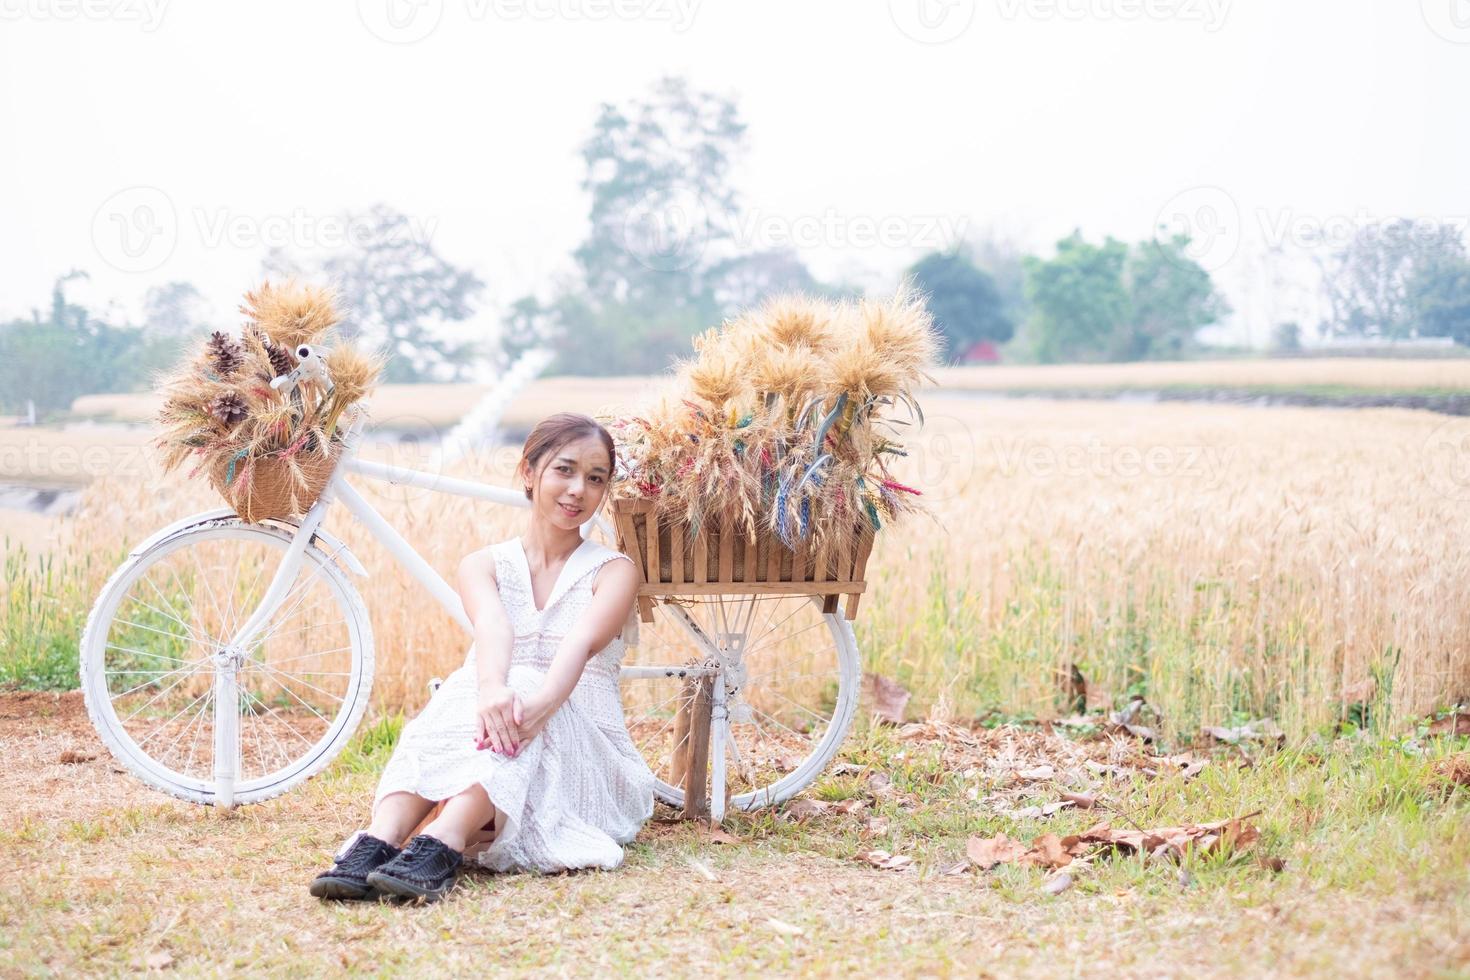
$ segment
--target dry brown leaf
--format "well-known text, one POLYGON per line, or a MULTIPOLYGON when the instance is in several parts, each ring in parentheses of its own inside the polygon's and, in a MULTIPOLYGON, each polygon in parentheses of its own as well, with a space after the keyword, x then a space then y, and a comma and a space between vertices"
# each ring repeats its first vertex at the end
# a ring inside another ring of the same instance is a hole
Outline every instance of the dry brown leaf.
POLYGON ((843 815, 852 815, 866 809, 869 805, 867 800, 855 797, 840 801, 836 803, 832 806, 832 810, 836 813, 843 815))
POLYGON ((884 773, 873 773, 868 777, 866 784, 868 791, 875 797, 890 795, 893 791, 891 778, 884 773))
POLYGON ((1432 770, 1438 777, 1460 786, 1470 786, 1470 753, 1459 753, 1437 761, 1432 765, 1432 770))
POLYGON ((887 817, 871 816, 863 824, 862 835, 867 838, 882 836, 888 833, 890 822, 887 817))
POLYGON ((878 868, 886 870, 902 871, 910 867, 914 860, 909 856, 893 854, 887 851, 877 849, 858 853, 857 858, 878 868))
POLYGON ((1025 854, 1021 864, 1058 868, 1066 866, 1088 849, 1089 845, 1076 835, 1061 837, 1049 833, 1037 838, 1033 841, 1032 849, 1025 854))
POLYGON ((174 959, 172 955, 166 951, 157 951, 149 954, 145 959, 145 964, 149 970, 162 970, 170 968, 174 964, 174 959))
POLYGON ((1428 734, 1437 736, 1446 735, 1461 736, 1470 734, 1470 712, 1456 710, 1457 711, 1433 722, 1428 726, 1428 734))
POLYGON ((720 825, 706 825, 702 824, 700 834, 701 838, 708 843, 733 845, 743 843, 740 839, 727 831, 720 825))
POLYGON ((1158 858, 1177 858, 1192 850, 1211 851, 1219 848, 1243 850, 1251 846, 1259 837, 1259 830, 1253 825, 1245 822, 1248 817, 1238 817, 1201 825, 1189 824, 1180 826, 1142 830, 1131 828, 1115 828, 1106 823, 1098 824, 1077 836, 1083 842, 1096 843, 1142 853, 1158 858))
POLYGON ((943 867, 940 871, 941 875, 946 876, 954 876, 963 874, 968 871, 971 866, 970 860, 962 860, 943 867))
POLYGON ((1032 781, 1037 781, 1051 779, 1055 777, 1055 771, 1053 767, 1047 764, 1043 764, 1038 766, 1022 770, 1017 771, 1016 776, 1021 779, 1032 781))
POLYGON ((863 691, 868 697, 872 712, 882 720, 897 725, 903 724, 905 708, 911 697, 911 693, 893 680, 873 673, 864 673, 863 678, 863 691))
POLYGON ((984 838, 977 835, 969 838, 966 847, 966 854, 970 861, 982 870, 989 870, 998 864, 1019 861, 1028 851, 1027 847, 1019 841, 1010 839, 1006 834, 1001 833, 992 838, 984 838))
POLYGON ((1220 742, 1231 744, 1236 744, 1242 741, 1279 742, 1285 740, 1285 733, 1272 719, 1264 718, 1255 720, 1236 727, 1206 726, 1202 728, 1202 733, 1220 742))
POLYGON ((793 822, 803 822, 812 818, 826 813, 830 807, 830 803, 806 798, 800 798, 787 803, 783 811, 786 818, 793 822))
POLYGON ((98 756, 94 753, 72 749, 66 749, 61 752, 58 761, 63 764, 79 764, 95 760, 98 756))
POLYGON ((1061 792, 1060 795, 1062 802, 1071 803, 1079 809, 1094 809, 1097 805, 1097 801, 1095 795, 1088 793, 1081 793, 1061 792))
POLYGON ((1267 870, 1277 873, 1284 871, 1286 864, 1286 860, 1278 856, 1264 855, 1257 856, 1257 864, 1267 870))

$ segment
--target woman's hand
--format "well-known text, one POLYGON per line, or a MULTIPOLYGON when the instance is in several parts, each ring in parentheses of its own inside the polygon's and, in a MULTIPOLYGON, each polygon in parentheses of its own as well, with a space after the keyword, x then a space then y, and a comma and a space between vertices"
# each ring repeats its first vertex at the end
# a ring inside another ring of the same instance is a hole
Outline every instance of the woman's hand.
POLYGON ((521 741, 519 731, 524 715, 521 697, 509 687, 500 685, 481 688, 477 706, 478 733, 477 748, 487 748, 510 757, 518 752, 521 741))
POLYGON ((521 713, 518 717, 518 723, 516 736, 520 745, 525 744, 540 733, 555 711, 555 706, 549 704, 541 690, 522 697, 520 703, 521 713))

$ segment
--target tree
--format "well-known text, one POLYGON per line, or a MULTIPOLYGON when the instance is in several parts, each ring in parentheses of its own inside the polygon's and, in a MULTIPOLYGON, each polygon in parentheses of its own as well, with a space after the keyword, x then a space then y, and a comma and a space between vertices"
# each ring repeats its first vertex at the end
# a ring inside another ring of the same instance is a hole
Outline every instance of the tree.
MULTIPOLYGON (((487 352, 482 342, 456 342, 443 335, 445 325, 466 321, 476 312, 475 301, 485 284, 469 270, 457 267, 438 255, 429 242, 414 229, 408 217, 380 203, 365 212, 344 215, 345 226, 354 229, 353 244, 316 262, 311 272, 329 278, 339 290, 344 303, 345 321, 340 329, 343 337, 379 345, 392 356, 385 370, 385 381, 400 383, 430 380, 453 380, 465 375, 487 352)), ((308 270, 280 250, 270 252, 264 266, 268 274, 294 274, 308 270)))
POLYGON ((1100 247, 1084 242, 1080 230, 1058 242, 1056 256, 1048 261, 1029 256, 1025 260, 1026 295, 1032 309, 1028 332, 1035 356, 1044 362, 1103 360, 1119 329, 1130 321, 1130 299, 1122 278, 1128 255, 1127 245, 1110 237, 1100 247))
POLYGON ((1410 282, 1408 290, 1409 306, 1418 331, 1422 336, 1449 337, 1459 344, 1470 346, 1470 262, 1463 258, 1452 258, 1419 270, 1410 282))
POLYGON ((714 263, 704 274, 705 288, 718 316, 723 317, 756 305, 770 295, 787 292, 822 293, 823 289, 792 250, 786 249, 772 249, 733 257, 714 263))
POLYGON ((1134 360, 1152 357, 1176 357, 1191 344, 1198 329, 1217 321, 1230 310, 1224 299, 1216 290, 1209 273, 1185 253, 1191 239, 1182 233, 1166 241, 1145 241, 1135 246, 1130 252, 1125 274, 1131 305, 1130 328, 1115 338, 1108 353, 1113 360, 1134 360))
POLYGON ((1014 335, 1014 324, 1006 314, 1003 301, 992 277, 973 263, 965 249, 943 252, 936 251, 923 257, 908 270, 917 286, 929 294, 929 308, 952 356, 961 355, 977 341, 1006 342, 1014 335))
POLYGON ((573 254, 586 290, 599 303, 622 303, 634 307, 697 306, 701 298, 700 273, 713 256, 707 254, 718 240, 728 237, 727 217, 735 213, 738 198, 729 183, 729 171, 743 144, 745 129, 733 99, 691 89, 684 78, 666 77, 657 80, 650 96, 623 107, 602 104, 591 135, 580 151, 586 168, 581 188, 590 194, 589 235, 573 254))
POLYGON ((1401 219, 1359 228, 1347 245, 1323 263, 1323 285, 1330 312, 1323 326, 1330 334, 1403 338, 1416 333, 1415 312, 1410 296, 1410 285, 1425 269, 1430 269, 1463 256, 1464 248, 1459 231, 1452 225, 1401 219))
POLYGON ((32 319, 0 324, 0 409, 9 412, 22 412, 30 399, 41 412, 66 411, 77 397, 85 394, 144 388, 152 382, 151 371, 179 354, 173 345, 151 346, 136 327, 110 325, 66 298, 66 283, 87 277, 85 272, 73 270, 55 280, 49 317, 43 320, 37 310, 32 319))

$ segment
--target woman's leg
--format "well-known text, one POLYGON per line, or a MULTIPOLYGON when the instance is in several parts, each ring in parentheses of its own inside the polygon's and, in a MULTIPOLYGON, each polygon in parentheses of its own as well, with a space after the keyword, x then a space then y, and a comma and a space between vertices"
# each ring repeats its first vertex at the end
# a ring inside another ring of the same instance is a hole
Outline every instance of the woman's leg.
POLYGON ((446 800, 443 810, 422 832, 437 839, 454 850, 464 852, 468 844, 477 840, 482 828, 493 821, 495 810, 482 786, 477 784, 446 800))
POLYGON ((396 847, 402 846, 406 837, 424 818, 434 806, 434 802, 407 792, 394 792, 385 796, 376 807, 367 834, 396 847))

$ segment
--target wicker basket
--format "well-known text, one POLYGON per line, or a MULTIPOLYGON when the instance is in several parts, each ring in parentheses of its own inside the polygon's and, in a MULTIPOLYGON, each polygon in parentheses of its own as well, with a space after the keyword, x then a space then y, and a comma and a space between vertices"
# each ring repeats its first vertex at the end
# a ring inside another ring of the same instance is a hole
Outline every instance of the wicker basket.
POLYGON ((866 584, 864 577, 874 535, 866 525, 855 528, 852 545, 845 556, 823 552, 810 554, 804 541, 793 551, 772 534, 765 531, 752 538, 740 533, 726 535, 718 525, 704 527, 698 535, 690 535, 686 524, 653 520, 653 501, 624 498, 612 501, 618 547, 638 564, 644 581, 639 591, 640 615, 645 622, 651 622, 654 598, 662 596, 732 594, 807 594, 824 596, 823 612, 837 612, 840 597, 846 594, 845 616, 853 620, 866 584))
POLYGON ((248 522, 257 523, 271 518, 288 519, 299 516, 316 502, 330 479, 342 450, 342 442, 331 441, 325 454, 313 452, 300 453, 295 459, 303 484, 292 475, 289 464, 278 456, 268 455, 253 460, 250 483, 241 491, 241 465, 237 463, 232 481, 225 481, 229 471, 228 460, 217 464, 208 472, 210 482, 237 514, 248 522))

